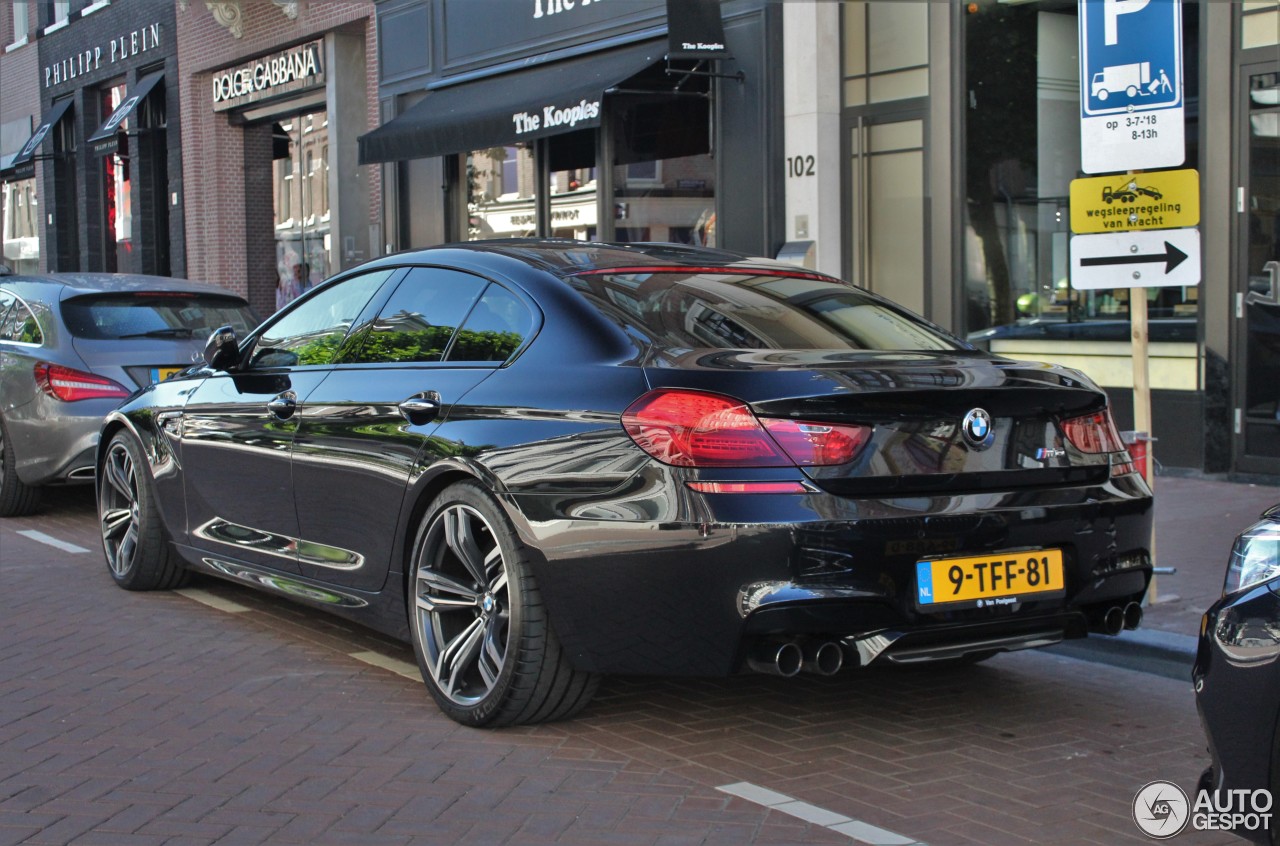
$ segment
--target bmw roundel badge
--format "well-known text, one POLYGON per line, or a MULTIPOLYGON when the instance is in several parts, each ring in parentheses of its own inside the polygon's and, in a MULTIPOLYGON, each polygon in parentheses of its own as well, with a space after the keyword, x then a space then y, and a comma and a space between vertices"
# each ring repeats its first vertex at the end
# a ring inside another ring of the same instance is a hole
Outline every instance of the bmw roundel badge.
POLYGON ((962 424, 962 432, 967 443, 975 450, 984 450, 992 445, 994 441, 994 430, 989 413, 981 408, 974 408, 965 415, 962 424))

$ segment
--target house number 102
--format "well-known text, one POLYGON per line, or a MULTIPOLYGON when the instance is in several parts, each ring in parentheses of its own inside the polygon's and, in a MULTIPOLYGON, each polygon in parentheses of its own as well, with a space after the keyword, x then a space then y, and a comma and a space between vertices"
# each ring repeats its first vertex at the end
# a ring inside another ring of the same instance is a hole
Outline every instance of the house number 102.
POLYGON ((815 158, 812 154, 805 156, 786 157, 787 167, 789 177, 815 176, 815 158))

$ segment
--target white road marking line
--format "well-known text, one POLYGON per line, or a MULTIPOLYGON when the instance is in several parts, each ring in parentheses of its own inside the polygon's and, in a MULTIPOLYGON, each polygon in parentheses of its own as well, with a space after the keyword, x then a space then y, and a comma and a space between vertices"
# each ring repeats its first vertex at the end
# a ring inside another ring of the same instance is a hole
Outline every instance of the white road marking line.
POLYGON ((717 790, 830 829, 870 846, 925 846, 925 844, 887 830, 827 810, 747 782, 718 786, 717 790))
POLYGON ((247 613, 252 609, 221 597, 202 589, 193 588, 177 589, 175 592, 189 599, 199 602, 215 609, 229 613, 247 613))
POLYGON ((19 530, 17 534, 66 552, 75 554, 91 552, 90 550, 61 540, 57 538, 37 530, 19 530))
POLYGON ((362 651, 364 652, 349 653, 349 657, 360 661, 392 672, 415 681, 421 681, 421 675, 417 665, 371 651, 362 651))

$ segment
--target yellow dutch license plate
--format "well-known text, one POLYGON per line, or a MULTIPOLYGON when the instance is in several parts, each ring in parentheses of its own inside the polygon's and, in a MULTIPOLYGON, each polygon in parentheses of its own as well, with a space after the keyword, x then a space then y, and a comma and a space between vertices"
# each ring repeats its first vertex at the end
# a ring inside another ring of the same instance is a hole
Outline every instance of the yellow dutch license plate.
POLYGON ((1065 592, 1063 553, 1058 549, 1041 549, 929 560, 917 562, 917 607, 923 610, 949 610, 957 607, 956 603, 981 607, 1013 604, 1023 597, 1034 594, 1037 599, 1050 598, 1065 592))
POLYGON ((158 368, 152 368, 150 373, 152 383, 158 383, 166 380, 183 369, 182 367, 162 367, 158 368))

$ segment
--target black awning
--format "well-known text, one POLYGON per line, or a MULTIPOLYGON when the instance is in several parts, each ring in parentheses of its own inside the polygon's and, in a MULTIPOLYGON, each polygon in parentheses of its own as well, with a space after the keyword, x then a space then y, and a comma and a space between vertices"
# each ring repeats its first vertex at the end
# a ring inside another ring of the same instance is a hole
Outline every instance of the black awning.
POLYGON ((531 67, 434 91, 407 111, 358 139, 360 164, 423 158, 505 145, 599 125, 604 91, 663 59, 665 44, 652 42, 531 67))
POLYGON ((64 116, 73 103, 73 98, 69 97, 55 103, 45 115, 43 121, 36 129, 30 138, 8 164, 0 172, 0 177, 5 179, 24 178, 34 174, 34 158, 51 131, 64 116))
POLYGON ((164 75, 163 71, 158 71, 140 79, 98 130, 86 140, 96 154, 114 153, 118 143, 117 133, 120 125, 162 79, 164 75))

